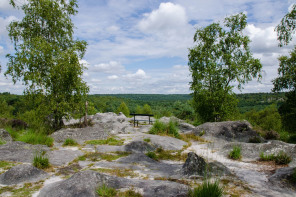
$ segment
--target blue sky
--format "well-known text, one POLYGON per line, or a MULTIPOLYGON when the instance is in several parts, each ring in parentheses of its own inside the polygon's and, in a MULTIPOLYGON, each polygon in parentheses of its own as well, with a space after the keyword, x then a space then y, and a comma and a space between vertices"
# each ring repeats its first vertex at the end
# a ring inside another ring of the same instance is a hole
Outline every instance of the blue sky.
MULTIPOLYGON (((191 78, 187 63, 188 48, 193 47, 193 38, 196 28, 206 26, 213 22, 222 21, 225 17, 242 12, 246 13, 248 17, 248 25, 245 31, 252 41, 251 49, 255 57, 261 59, 263 66, 263 78, 260 84, 255 80, 245 85, 241 93, 258 92, 270 92, 273 86, 271 81, 277 76, 278 60, 279 55, 287 55, 289 50, 293 48, 295 40, 289 46, 279 49, 274 29, 295 1, 287 0, 173 0, 169 1, 153 0, 80 0, 78 14, 73 18, 73 22, 76 27, 74 37, 88 41, 87 55, 80 61, 88 67, 83 76, 89 86, 91 94, 135 93, 160 94, 190 93, 189 84, 191 78)), ((14 51, 5 27, 13 20, 19 20, 23 17, 21 11, 14 10, 9 4, 9 0, 0 0, 0 61, 2 68, 0 75, 0 92, 7 92, 22 94, 24 88, 19 81, 15 86, 10 79, 3 76, 7 62, 5 55, 14 51)), ((25 0, 15 0, 21 4, 25 0)), ((240 92, 235 89, 236 94, 240 92)))

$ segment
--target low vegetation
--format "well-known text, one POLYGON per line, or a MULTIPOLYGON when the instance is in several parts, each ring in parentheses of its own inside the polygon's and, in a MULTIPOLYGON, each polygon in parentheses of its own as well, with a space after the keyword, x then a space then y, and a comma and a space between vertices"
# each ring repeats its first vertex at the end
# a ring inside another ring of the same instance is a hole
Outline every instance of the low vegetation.
POLYGON ((131 178, 135 177, 140 176, 132 170, 131 169, 123 168, 111 168, 113 169, 105 168, 92 168, 91 170, 97 171, 99 172, 106 173, 112 175, 114 175, 118 177, 133 177, 131 178))
POLYGON ((149 132, 150 134, 161 135, 166 135, 171 136, 176 138, 180 138, 180 135, 178 131, 177 124, 176 122, 171 121, 168 123, 164 123, 157 120, 153 125, 149 132))
POLYGON ((10 196, 16 197, 25 196, 32 196, 33 193, 37 191, 42 187, 43 183, 44 182, 39 182, 34 184, 30 183, 24 183, 24 185, 20 187, 10 186, 5 186, 0 188, 0 196, 7 196, 3 194, 7 192, 11 193, 10 194, 10 196))
POLYGON ((150 138, 146 138, 142 140, 146 142, 148 143, 152 140, 150 138))
POLYGON ((191 197, 222 197, 223 195, 223 187, 220 187, 219 185, 219 181, 217 180, 214 182, 213 183, 208 180, 207 180, 203 182, 203 184, 198 187, 193 189, 194 190, 189 190, 188 196, 191 197))
POLYGON ((77 160, 84 160, 88 159, 92 161, 97 161, 101 160, 112 161, 118 159, 118 158, 127 156, 131 153, 118 151, 117 152, 111 153, 101 153, 97 152, 91 153, 86 153, 85 155, 81 156, 78 157, 77 160))
POLYGON ((187 159, 187 155, 186 153, 182 153, 182 150, 175 151, 173 150, 165 150, 161 148, 156 148, 158 149, 154 152, 150 152, 146 153, 147 156, 155 160, 166 160, 181 161, 185 161, 187 159))
POLYGON ((109 138, 105 140, 90 140, 85 142, 86 144, 97 145, 109 145, 120 146, 124 144, 124 139, 122 139, 118 140, 112 137, 109 138))
POLYGON ((79 144, 75 141, 75 140, 71 138, 68 138, 64 141, 63 146, 75 146, 79 144))
POLYGON ((242 155, 241 157, 241 147, 239 146, 233 146, 233 150, 230 152, 228 156, 229 156, 229 158, 236 160, 237 160, 241 159, 242 155))
POLYGON ((45 154, 45 152, 41 152, 43 153, 36 153, 33 159, 33 166, 34 166, 40 169, 45 169, 50 167, 49 159, 48 158, 45 154))
POLYGON ((291 162, 292 160, 290 156, 283 151, 281 151, 277 154, 273 154, 265 155, 262 151, 260 154, 260 161, 273 161, 278 165, 285 165, 291 162))
POLYGON ((136 192, 132 189, 127 190, 123 192, 120 192, 115 189, 111 187, 109 187, 105 184, 102 184, 104 185, 98 187, 96 191, 97 194, 102 197, 142 197, 142 195, 141 194, 136 192))

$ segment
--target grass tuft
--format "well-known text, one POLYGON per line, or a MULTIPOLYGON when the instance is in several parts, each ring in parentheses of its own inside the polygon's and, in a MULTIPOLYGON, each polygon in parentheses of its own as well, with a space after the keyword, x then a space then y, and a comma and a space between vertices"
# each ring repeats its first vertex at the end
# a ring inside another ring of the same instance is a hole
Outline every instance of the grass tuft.
POLYGON ((219 186, 219 181, 217 180, 213 183, 212 183, 209 181, 202 182, 204 183, 203 184, 193 190, 189 190, 188 196, 191 197, 219 197, 223 196, 223 188, 219 186))
POLYGON ((53 138, 46 135, 47 134, 39 133, 35 132, 31 130, 26 131, 23 135, 19 135, 16 139, 16 141, 21 141, 26 143, 33 144, 33 145, 38 144, 47 145, 49 147, 53 146, 54 139, 53 138))
POLYGON ((230 152, 228 156, 229 156, 229 158, 236 160, 237 160, 241 159, 242 155, 241 157, 241 147, 239 146, 233 146, 233 150, 230 152))
POLYGON ((176 151, 172 150, 165 150, 162 148, 157 148, 155 152, 148 152, 146 155, 151 158, 157 161, 160 160, 166 160, 181 161, 185 161, 187 158, 187 154, 181 152, 183 151, 181 150, 176 151))
POLYGON ((161 135, 166 135, 171 136, 176 138, 180 138, 180 135, 177 128, 177 123, 172 121, 171 121, 168 123, 167 124, 159 121, 157 120, 153 125, 149 132, 150 134, 161 135))
POLYGON ((104 197, 115 197, 117 195, 117 191, 113 188, 106 186, 108 185, 103 184, 103 185, 97 188, 96 192, 99 196, 104 197))
POLYGON ((263 161, 276 161, 274 162, 278 165, 285 165, 291 162, 291 160, 292 160, 290 156, 285 153, 284 151, 280 151, 279 153, 275 155, 276 154, 265 155, 262 151, 260 154, 260 160, 263 161))
POLYGON ((148 143, 152 140, 150 138, 146 138, 142 140, 146 142, 148 143))
POLYGON ((157 160, 158 160, 157 157, 156 153, 155 152, 151 152, 151 151, 145 154, 152 159, 157 160))
POLYGON ((105 140, 90 140, 85 142, 86 144, 97 145, 110 145, 119 146, 123 145, 124 139, 118 140, 114 138, 110 137, 112 138, 109 138, 105 140))
POLYGON ((44 152, 42 153, 37 153, 34 157, 33 162, 33 166, 38 167, 36 168, 42 169, 49 168, 50 166, 49 160, 47 156, 46 156, 44 152))
POLYGON ((79 144, 75 141, 75 140, 71 138, 68 138, 64 141, 63 146, 75 146, 79 144))

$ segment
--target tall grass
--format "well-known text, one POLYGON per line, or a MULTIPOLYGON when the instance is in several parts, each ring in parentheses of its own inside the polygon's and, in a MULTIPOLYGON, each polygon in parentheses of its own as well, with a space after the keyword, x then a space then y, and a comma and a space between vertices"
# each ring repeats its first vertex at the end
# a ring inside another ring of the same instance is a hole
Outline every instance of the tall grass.
POLYGON ((19 135, 16 139, 16 141, 22 141, 26 143, 33 144, 33 145, 38 144, 46 145, 50 147, 53 146, 54 139, 46 135, 47 134, 39 133, 35 132, 31 130, 26 131, 28 132, 23 133, 23 135, 19 135))
POLYGON ((106 186, 108 185, 103 184, 103 185, 97 188, 96 192, 99 196, 106 197, 115 197, 117 195, 117 191, 113 188, 106 186))
POLYGON ((46 153, 36 153, 33 159, 33 166, 38 167, 36 168, 44 169, 49 167, 50 165, 48 157, 44 154, 46 153))
POLYGON ((177 128, 177 123, 171 121, 168 123, 164 123, 157 120, 153 125, 149 132, 150 134, 163 135, 167 135, 172 136, 176 138, 180 138, 180 135, 177 128))
POLYGON ((217 179, 215 182, 211 183, 211 182, 207 180, 203 182, 203 184, 193 190, 189 190, 188 196, 191 197, 222 197, 223 195, 223 188, 219 186, 219 182, 217 179))
POLYGON ((292 160, 290 156, 283 151, 281 151, 277 154, 275 154, 265 155, 262 151, 260 154, 260 160, 263 161, 275 161, 276 164, 281 165, 285 165, 291 162, 291 160, 292 160))

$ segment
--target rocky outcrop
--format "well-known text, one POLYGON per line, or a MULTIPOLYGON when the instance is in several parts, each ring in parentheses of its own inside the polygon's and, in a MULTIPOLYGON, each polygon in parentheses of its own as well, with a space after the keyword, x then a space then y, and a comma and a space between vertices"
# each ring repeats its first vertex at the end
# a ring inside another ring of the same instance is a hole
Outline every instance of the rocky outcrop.
POLYGON ((214 137, 223 139, 229 141, 249 142, 250 138, 254 138, 254 136, 255 136, 261 139, 261 138, 257 132, 253 130, 249 122, 245 121, 226 121, 224 122, 211 122, 205 123, 196 127, 192 132, 196 135, 201 135, 214 137))
POLYGON ((23 165, 18 165, 14 167, 13 167, 4 173, 0 175, 0 184, 8 185, 17 184, 25 182, 36 182, 44 179, 48 177, 49 175, 45 172, 29 164, 21 164, 23 165))
POLYGON ((9 135, 9 131, 8 133, 5 129, 0 129, 0 140, 5 141, 7 143, 11 142, 12 140, 12 138, 10 134, 9 135))
POLYGON ((206 170, 207 164, 204 159, 204 158, 201 157, 192 152, 190 152, 189 151, 188 156, 182 168, 182 170, 183 174, 189 176, 194 175, 205 176, 206 174, 206 170))
POLYGON ((43 188, 40 193, 38 197, 57 197, 55 196, 72 197, 76 196, 83 197, 96 197, 96 189, 104 184, 108 186, 116 189, 127 188, 131 188, 135 189, 139 188, 142 192, 143 196, 151 197, 154 196, 164 197, 183 196, 187 196, 188 188, 186 185, 179 184, 174 182, 164 181, 141 180, 120 178, 106 175, 97 172, 91 171, 86 171, 77 173, 70 178, 66 180, 54 183, 43 188))
POLYGON ((150 151, 154 151, 156 148, 152 146, 146 142, 142 141, 133 141, 128 144, 124 146, 124 151, 128 152, 139 153, 145 153, 150 151))

